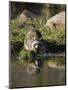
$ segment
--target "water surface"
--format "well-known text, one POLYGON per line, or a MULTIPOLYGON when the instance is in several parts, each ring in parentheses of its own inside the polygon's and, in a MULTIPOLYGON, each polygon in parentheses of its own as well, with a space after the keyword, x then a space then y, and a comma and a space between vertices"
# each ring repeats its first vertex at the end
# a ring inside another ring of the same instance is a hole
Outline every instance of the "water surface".
POLYGON ((10 72, 11 70, 10 75, 10 86, 11 88, 24 87, 40 86, 44 86, 55 85, 65 85, 65 57, 50 57, 45 60, 44 61, 43 65, 41 69, 40 73, 32 75, 29 75, 26 70, 26 66, 27 64, 22 63, 18 63, 18 61, 12 62, 11 61, 10 68, 10 72), (53 63, 55 67, 51 67, 53 66, 53 63), (55 63, 57 62, 57 64, 55 63), (56 67, 55 65, 56 64, 56 67))

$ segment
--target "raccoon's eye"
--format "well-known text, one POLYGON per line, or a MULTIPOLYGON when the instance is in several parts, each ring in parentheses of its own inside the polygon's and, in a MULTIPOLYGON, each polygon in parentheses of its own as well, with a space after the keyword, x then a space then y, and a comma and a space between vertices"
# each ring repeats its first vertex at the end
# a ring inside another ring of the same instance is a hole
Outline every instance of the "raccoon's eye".
POLYGON ((34 36, 32 39, 33 40, 35 40, 34 36))

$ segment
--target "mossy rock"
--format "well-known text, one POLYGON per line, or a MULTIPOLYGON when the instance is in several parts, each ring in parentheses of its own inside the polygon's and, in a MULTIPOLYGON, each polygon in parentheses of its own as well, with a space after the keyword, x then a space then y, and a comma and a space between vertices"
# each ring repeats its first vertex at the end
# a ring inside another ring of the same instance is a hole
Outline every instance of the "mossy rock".
POLYGON ((52 29, 57 30, 64 30, 65 32, 65 12, 63 12, 65 11, 61 12, 53 16, 49 19, 47 20, 46 25, 47 26, 49 26, 52 31, 52 29))
MULTIPOLYGON (((65 67, 65 56, 64 58, 60 57, 59 58, 59 59, 54 58, 50 58, 47 62, 49 66, 49 67, 59 69, 64 69, 65 67)), ((57 56, 57 58, 58 58, 58 57, 57 56)))
POLYGON ((45 32, 46 32, 44 36, 47 40, 53 43, 60 45, 63 44, 61 45, 65 45, 65 12, 63 12, 65 11, 61 12, 53 16, 49 19, 47 21, 45 26, 46 28, 45 32))

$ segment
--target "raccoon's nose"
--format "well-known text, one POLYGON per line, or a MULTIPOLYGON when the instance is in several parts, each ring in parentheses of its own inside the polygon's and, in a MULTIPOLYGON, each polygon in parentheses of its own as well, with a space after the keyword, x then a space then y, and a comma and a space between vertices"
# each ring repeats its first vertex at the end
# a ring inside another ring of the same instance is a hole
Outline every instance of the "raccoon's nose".
POLYGON ((32 48, 36 48, 37 49, 38 48, 43 44, 38 41, 36 41, 32 43, 32 48))
POLYGON ((39 44, 37 44, 36 43, 35 48, 38 48, 39 44))

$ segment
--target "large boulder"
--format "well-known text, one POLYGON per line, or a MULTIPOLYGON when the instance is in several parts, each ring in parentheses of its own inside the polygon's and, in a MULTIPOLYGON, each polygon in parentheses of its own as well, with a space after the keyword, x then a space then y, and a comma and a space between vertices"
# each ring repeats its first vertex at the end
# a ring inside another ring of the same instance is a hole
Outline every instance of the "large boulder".
POLYGON ((34 13, 28 10, 24 9, 20 15, 19 18, 18 22, 19 20, 19 24, 23 25, 23 23, 27 22, 28 18, 30 18, 32 20, 36 20, 37 19, 37 15, 34 13))
POLYGON ((52 30, 65 30, 65 12, 63 12, 65 11, 61 12, 52 17, 48 20, 47 19, 46 26, 47 26, 52 30))
POLYGON ((22 11, 21 16, 24 15, 27 17, 28 17, 34 20, 37 18, 37 15, 34 13, 28 10, 23 10, 23 13, 22 11))

